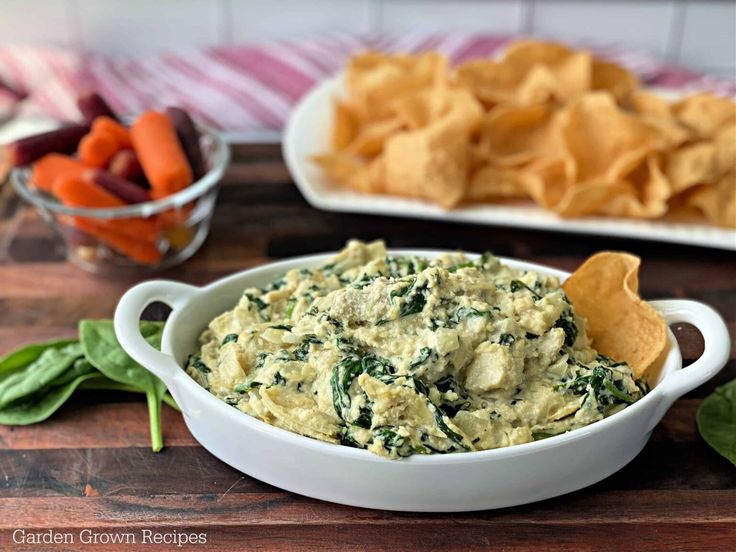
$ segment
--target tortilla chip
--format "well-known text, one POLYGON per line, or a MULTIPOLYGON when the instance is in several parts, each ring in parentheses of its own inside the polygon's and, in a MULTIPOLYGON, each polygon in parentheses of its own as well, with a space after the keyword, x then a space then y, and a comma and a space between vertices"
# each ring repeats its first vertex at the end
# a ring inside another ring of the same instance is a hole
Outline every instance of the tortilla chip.
POLYGON ((643 90, 636 90, 629 94, 623 104, 624 106, 640 115, 650 116, 660 118, 668 118, 672 116, 672 111, 670 103, 662 97, 654 93, 643 90))
POLYGON ((514 104, 519 105, 531 105, 546 101, 551 97, 562 103, 569 101, 589 90, 592 83, 592 57, 588 51, 576 51, 557 43, 538 41, 519 41, 509 46, 501 62, 515 77, 515 81, 521 83, 517 91, 518 97, 514 104))
POLYGON ((386 168, 385 163, 385 158, 383 155, 379 155, 370 162, 366 179, 369 187, 370 187, 370 193, 384 193, 386 190, 385 180, 386 180, 385 172, 386 168))
POLYGON ((541 66, 536 66, 531 68, 515 89, 508 97, 503 98, 503 101, 511 105, 522 106, 531 106, 545 103, 551 100, 555 95, 557 88, 557 84, 554 75, 547 67, 541 66))
POLYGON ((575 52, 560 44, 537 41, 519 41, 510 45, 500 61, 478 60, 465 63, 458 67, 456 77, 459 84, 466 86, 483 102, 490 105, 499 103, 520 106, 529 106, 544 103, 553 98, 563 102, 575 97, 589 89, 591 80, 590 70, 591 60, 588 52, 575 52))
POLYGON ((403 124, 398 118, 391 118, 368 123, 362 128, 357 136, 343 149, 346 153, 368 157, 373 157, 381 152, 386 140, 402 128, 403 124))
POLYGON ((440 115, 446 115, 454 121, 458 125, 465 130, 468 136, 476 134, 480 127, 484 112, 483 106, 467 89, 451 89, 447 92, 446 111, 440 113, 440 115))
POLYGON ((619 108, 610 94, 603 92, 598 92, 585 95, 571 105, 562 132, 567 150, 575 161, 576 167, 576 177, 577 181, 602 180, 612 184, 620 180, 655 148, 656 142, 656 133, 641 121, 619 108))
POLYGON ((713 181, 717 175, 717 152, 714 144, 707 142, 703 142, 679 148, 667 156, 666 175, 671 184, 673 193, 678 193, 692 186, 713 181))
POLYGON ((559 143, 555 144, 555 129, 552 125, 554 111, 552 107, 543 104, 526 107, 499 106, 490 111, 482 126, 481 133, 480 152, 493 162, 500 165, 511 166, 523 164, 544 156, 557 146, 559 147, 559 143))
POLYGON ((332 147, 336 150, 341 150, 350 144, 356 136, 359 123, 358 124, 357 115, 352 107, 346 102, 334 100, 333 107, 332 147))
POLYGON ((574 166, 572 160, 563 158, 545 159, 531 164, 520 173, 520 180, 528 195, 533 198, 535 202, 547 209, 554 210, 560 202, 568 189, 573 183, 574 166))
POLYGON ((629 193, 623 193, 613 196, 599 209, 603 214, 636 218, 655 218, 663 216, 668 210, 668 200, 672 195, 670 183, 663 173, 659 156, 650 155, 640 167, 629 175, 627 182, 631 187, 629 193))
POLYGON ((402 94, 409 93, 418 88, 432 86, 447 78, 447 59, 438 53, 429 52, 414 56, 400 55, 389 55, 371 52, 352 57, 346 70, 346 80, 349 93, 356 103, 361 106, 365 119, 372 120, 389 118, 391 114, 391 102, 402 94))
POLYGON ((558 202, 552 209, 563 217, 579 217, 594 214, 602 211, 605 205, 609 203, 611 199, 618 196, 627 195, 633 192, 632 186, 626 182, 608 182, 599 180, 579 183, 568 187, 558 202))
POLYGON ((673 105, 673 112, 678 119, 696 131, 703 138, 713 137, 720 129, 728 125, 736 125, 736 103, 729 99, 716 96, 708 92, 691 96, 673 105))
POLYGON ((418 129, 427 125, 434 119, 436 110, 435 105, 437 93, 431 89, 425 88, 402 96, 392 101, 392 110, 401 121, 410 129, 418 129))
POLYGON ((465 195, 469 158, 469 154, 467 146, 468 130, 449 114, 441 119, 422 129, 411 131, 400 132, 389 139, 385 147, 385 183, 387 192, 399 195, 427 198, 446 208, 451 208, 458 204, 465 195))
POLYGON ((715 224, 723 227, 736 228, 736 172, 730 172, 722 177, 715 185, 706 185, 695 188, 687 199, 687 203, 701 210, 710 221, 715 224))
POLYGON ((641 260, 632 254, 613 252, 600 252, 587 259, 563 284, 563 288, 571 301, 576 315, 586 318, 586 330, 594 348, 605 355, 617 361, 624 361, 628 363, 637 379, 647 376, 650 381, 657 375, 651 372, 668 347, 667 325, 654 308, 640 298, 638 294, 638 270, 641 260))
POLYGON ((487 105, 491 106, 511 99, 518 85, 517 75, 508 68, 493 60, 474 60, 462 64, 457 67, 455 73, 455 80, 457 85, 467 88, 476 97, 487 105))
POLYGON ((313 157, 313 161, 318 165, 335 181, 365 193, 369 193, 373 191, 374 187, 369 177, 369 165, 363 161, 356 157, 342 152, 318 155, 313 157))
POLYGON ((639 84, 638 77, 630 71, 618 65, 598 59, 594 59, 592 65, 592 90, 606 91, 618 100, 622 99, 632 92, 639 84))
POLYGON ((553 72, 555 75, 557 86, 555 97, 560 103, 565 103, 574 99, 590 90, 592 85, 592 57, 590 53, 585 51, 581 51, 573 54, 553 67, 553 72))
POLYGON ((716 150, 715 171, 719 176, 733 170, 736 166, 736 124, 726 126, 716 133, 714 144, 716 150))
POLYGON ((670 150, 678 147, 683 144, 696 138, 695 133, 689 128, 681 123, 673 117, 659 117, 647 115, 641 115, 640 120, 655 132, 655 149, 662 150, 670 150))
POLYGON ((501 58, 501 62, 509 67, 513 67, 517 74, 523 75, 536 65, 553 65, 560 62, 572 55, 575 52, 568 47, 559 43, 535 40, 519 40, 509 45, 505 51, 501 58))
POLYGON ((518 198, 529 197, 520 179, 517 171, 504 168, 492 165, 485 165, 473 173, 469 183, 467 198, 473 201, 482 201, 491 198, 518 198))

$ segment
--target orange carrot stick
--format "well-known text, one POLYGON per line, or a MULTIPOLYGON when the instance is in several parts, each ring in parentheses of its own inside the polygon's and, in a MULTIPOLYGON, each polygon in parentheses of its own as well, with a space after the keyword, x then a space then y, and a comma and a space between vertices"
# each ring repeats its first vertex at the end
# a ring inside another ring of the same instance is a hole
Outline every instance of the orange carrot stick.
POLYGON ((118 122, 111 118, 106 116, 100 116, 95 118, 92 124, 92 133, 95 134, 99 133, 111 135, 117 140, 119 148, 130 148, 132 145, 128 129, 118 122))
POLYGON ((160 262, 162 254, 153 244, 146 242, 142 242, 128 236, 119 233, 109 228, 104 224, 99 221, 94 221, 87 218, 75 216, 76 217, 64 217, 63 222, 70 224, 90 235, 94 236, 114 250, 123 255, 141 264, 150 265, 160 262))
POLYGON ((68 156, 56 153, 51 153, 44 156, 34 163, 32 171, 31 181, 36 188, 47 192, 51 192, 54 182, 60 177, 70 177, 81 178, 83 173, 87 168, 84 164, 68 156))
POLYGON ((81 139, 79 146, 79 156, 82 162, 92 167, 101 168, 106 168, 110 160, 120 148, 116 139, 111 135, 106 132, 96 132, 92 131, 81 139))
POLYGON ((71 177, 63 177, 54 182, 52 189, 53 193, 61 202, 70 207, 81 208, 108 208, 121 207, 127 205, 122 200, 87 179, 71 177))
POLYGON ((134 149, 143 168, 145 174, 152 188, 152 197, 161 198, 175 193, 188 186, 192 183, 192 172, 172 124, 166 114, 150 111, 139 116, 130 129, 130 134, 134 149))
MULTIPOLYGON (((111 208, 125 206, 124 202, 95 183, 85 179, 73 178, 60 178, 53 184, 53 193, 61 202, 70 207, 81 208, 111 208)), ((138 217, 116 219, 101 219, 93 222, 99 226, 142 242, 152 244, 157 241, 159 232, 159 222, 153 219, 145 219, 138 217)))

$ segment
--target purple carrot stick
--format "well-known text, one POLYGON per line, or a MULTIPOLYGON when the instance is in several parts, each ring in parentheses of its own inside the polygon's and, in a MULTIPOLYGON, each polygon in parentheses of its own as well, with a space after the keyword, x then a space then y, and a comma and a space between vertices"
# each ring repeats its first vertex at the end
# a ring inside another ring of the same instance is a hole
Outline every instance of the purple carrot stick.
POLYGON ((133 204, 146 202, 151 200, 149 193, 138 185, 125 179, 114 175, 106 171, 100 170, 92 170, 90 176, 85 176, 98 185, 127 203, 133 204))
POLYGON ((96 92, 91 91, 79 95, 77 99, 77 106, 86 122, 92 122, 96 117, 103 116, 109 117, 119 122, 119 119, 115 113, 103 97, 96 92))
POLYGON ((85 124, 81 125, 74 124, 66 126, 50 131, 17 140, 3 147, 2 157, 6 163, 13 167, 30 164, 48 153, 73 153, 77 148, 82 137, 89 132, 90 126, 85 124))
POLYGON ((178 137, 191 168, 195 180, 201 178, 205 173, 205 167, 200 142, 200 138, 199 133, 189 114, 183 109, 176 107, 167 107, 165 112, 175 129, 178 137))

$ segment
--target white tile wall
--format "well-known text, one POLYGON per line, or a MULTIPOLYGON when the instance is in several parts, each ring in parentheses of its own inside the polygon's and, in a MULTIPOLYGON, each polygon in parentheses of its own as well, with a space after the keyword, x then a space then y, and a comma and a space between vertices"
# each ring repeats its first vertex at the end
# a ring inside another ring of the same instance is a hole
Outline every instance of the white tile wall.
POLYGON ((224 10, 229 11, 230 29, 230 40, 236 42, 250 41, 261 39, 305 36, 327 30, 332 31, 349 31, 367 34, 373 30, 375 4, 369 0, 225 0, 224 10))
POLYGON ((661 0, 649 0, 634 2, 606 1, 583 2, 579 1, 543 1, 535 3, 532 24, 532 33, 559 37, 570 37, 608 42, 624 42, 633 46, 645 48, 658 54, 666 54, 672 21, 673 9, 673 2, 661 0))
POLYGON ((690 2, 685 8, 685 16, 681 42, 679 46, 679 59, 688 65, 699 66, 718 72, 736 72, 736 2, 690 2))
POLYGON ((56 46, 64 46, 73 44, 73 14, 66 2, 57 0, 0 0, 0 42, 7 43, 23 42, 30 44, 46 44, 56 46))
MULTIPOLYGON (((70 7, 74 12, 78 29, 78 44, 87 49, 109 53, 143 53, 159 50, 201 46, 219 42, 219 4, 208 0, 71 0, 70 7)), ((32 4, 37 0, 26 0, 25 4, 32 4)))
POLYGON ((523 30, 525 5, 521 0, 509 1, 483 1, 475 0, 447 1, 406 0, 402 1, 384 1, 380 7, 380 29, 388 31, 403 31, 420 29, 429 31, 440 30, 457 30, 482 31, 500 33, 517 33, 523 30))
POLYGON ((641 47, 696 68, 736 74, 736 3, 732 0, 715 1, 683 0, 314 0, 0 0, 0 43, 26 43, 75 46, 108 53, 142 53, 170 49, 304 35, 340 30, 362 33, 417 30, 463 30, 503 33, 526 32, 549 36, 626 43, 641 47))

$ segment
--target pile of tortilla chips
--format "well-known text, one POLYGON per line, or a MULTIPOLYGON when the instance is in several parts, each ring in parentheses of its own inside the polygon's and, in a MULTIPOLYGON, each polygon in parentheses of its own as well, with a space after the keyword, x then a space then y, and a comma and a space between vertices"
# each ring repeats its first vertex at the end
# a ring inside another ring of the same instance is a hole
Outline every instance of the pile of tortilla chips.
POLYGON ((527 198, 563 216, 605 215, 644 218, 704 216, 714 224, 736 227, 736 102, 708 94, 699 94, 672 103, 640 87, 636 76, 622 67, 594 58, 589 52, 573 50, 559 44, 525 40, 512 44, 501 58, 470 61, 451 70, 445 58, 435 52, 412 56, 367 52, 351 59, 346 70, 346 96, 335 100, 331 151, 314 159, 335 180, 358 191, 424 198, 450 209, 464 202, 505 201, 527 198))

